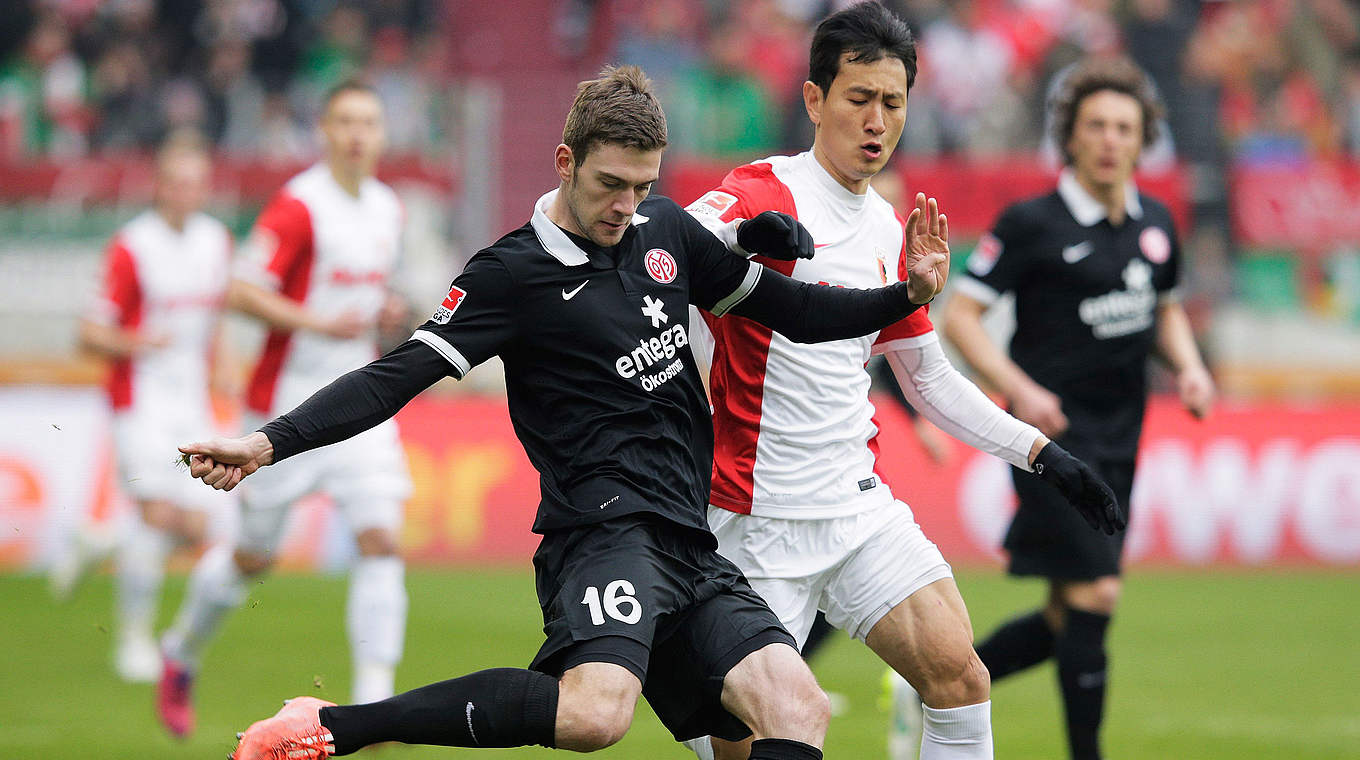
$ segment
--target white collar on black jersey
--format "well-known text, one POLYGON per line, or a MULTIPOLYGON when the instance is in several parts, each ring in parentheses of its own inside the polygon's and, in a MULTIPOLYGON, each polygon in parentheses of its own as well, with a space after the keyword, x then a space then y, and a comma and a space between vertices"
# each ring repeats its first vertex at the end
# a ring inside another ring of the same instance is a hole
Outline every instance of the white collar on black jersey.
MULTIPOLYGON (((1089 194, 1076 178, 1073 170, 1069 166, 1060 172, 1058 184, 1058 192, 1074 219, 1084 227, 1093 226, 1108 216, 1104 205, 1089 194)), ((1133 182, 1129 181, 1125 189, 1125 205, 1127 214, 1134 219, 1141 219, 1143 212, 1137 189, 1133 182)))
MULTIPOLYGON (((588 256, 547 215, 547 210, 561 188, 550 190, 536 201, 531 219, 531 226, 544 249, 565 266, 580 266, 589 262, 588 256)), ((650 218, 635 212, 630 223, 635 226, 648 222, 650 218)))

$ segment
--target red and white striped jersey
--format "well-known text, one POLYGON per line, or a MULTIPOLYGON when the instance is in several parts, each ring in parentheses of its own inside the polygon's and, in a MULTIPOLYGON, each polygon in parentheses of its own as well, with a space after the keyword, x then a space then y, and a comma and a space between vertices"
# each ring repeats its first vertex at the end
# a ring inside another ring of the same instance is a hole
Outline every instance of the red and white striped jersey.
MULTIPOLYGON (((717 318, 703 314, 715 341, 709 388, 714 410, 715 447, 711 504, 733 511, 765 516, 815 519, 853 513, 889 503, 894 497, 875 469, 877 425, 869 398, 870 377, 864 368, 871 355, 936 339, 925 308, 894 325, 863 338, 799 345, 748 319, 732 315, 717 318)), ((761 263, 801 281, 859 288, 874 288, 905 279, 903 219, 872 189, 858 196, 837 183, 808 151, 794 156, 776 156, 734 169, 718 187, 689 205, 689 212, 716 234, 735 219, 749 219, 769 209, 794 215, 812 234, 816 248, 814 259, 785 262, 756 257, 761 263)))
POLYGON ((201 212, 189 216, 181 230, 174 229, 153 209, 137 215, 116 233, 106 250, 101 296, 88 318, 96 322, 138 332, 144 336, 168 340, 167 346, 150 350, 134 358, 115 360, 107 383, 113 409, 121 411, 140 404, 162 404, 171 398, 177 403, 206 405, 208 393, 208 362, 227 287, 232 249, 231 234, 221 222, 201 212))
MULTIPOLYGON (((363 181, 357 198, 341 188, 325 165, 320 163, 292 178, 269 202, 257 220, 235 271, 238 278, 275 291, 326 317, 355 311, 363 319, 375 320, 386 297, 388 281, 398 261, 404 213, 393 189, 372 177, 363 181)), ((372 334, 344 340, 306 331, 269 330, 262 353, 247 388, 246 407, 269 417, 288 411, 340 375, 369 363, 378 353, 372 334)))

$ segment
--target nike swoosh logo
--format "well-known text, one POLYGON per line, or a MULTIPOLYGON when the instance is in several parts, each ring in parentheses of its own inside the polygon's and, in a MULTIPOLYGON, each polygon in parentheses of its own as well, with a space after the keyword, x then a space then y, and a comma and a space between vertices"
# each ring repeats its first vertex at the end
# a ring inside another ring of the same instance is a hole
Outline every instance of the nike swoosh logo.
POLYGON ((589 280, 584 281, 574 289, 569 292, 565 289, 562 290, 562 296, 563 300, 570 300, 588 284, 589 280))
POLYGON ((1089 255, 1092 251, 1093 247, 1090 241, 1083 241, 1083 242, 1063 248, 1061 256, 1066 263, 1075 264, 1089 255))

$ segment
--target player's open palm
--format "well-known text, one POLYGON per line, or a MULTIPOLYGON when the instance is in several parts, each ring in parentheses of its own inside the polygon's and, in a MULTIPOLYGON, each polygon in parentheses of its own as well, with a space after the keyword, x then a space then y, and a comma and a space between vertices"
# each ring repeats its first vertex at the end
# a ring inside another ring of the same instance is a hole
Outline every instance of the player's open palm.
POLYGON ((908 287, 910 299, 915 303, 926 303, 943 291, 948 276, 950 256, 947 217, 939 211, 936 199, 926 197, 924 193, 917 193, 916 203, 906 222, 904 232, 906 240, 905 255, 908 272, 908 287))
POLYGON ((231 491, 243 478, 272 462, 273 447, 263 433, 256 432, 240 438, 217 437, 207 441, 190 443, 179 447, 179 451, 187 456, 191 476, 218 490, 231 491))

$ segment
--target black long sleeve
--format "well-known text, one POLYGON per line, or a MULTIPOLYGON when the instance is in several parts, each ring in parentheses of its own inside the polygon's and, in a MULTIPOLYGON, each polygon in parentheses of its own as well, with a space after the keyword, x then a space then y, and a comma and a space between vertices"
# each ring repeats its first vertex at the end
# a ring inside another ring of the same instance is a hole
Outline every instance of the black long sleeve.
POLYGON ((350 438, 391 417, 418 394, 449 373, 451 365, 433 349, 417 340, 408 340, 387 354, 361 368, 349 372, 318 391, 296 408, 261 427, 273 446, 275 463, 299 453, 350 438))
POLYGON ((766 269, 749 295, 732 309, 731 313, 746 317, 767 326, 798 343, 813 343, 858 337, 884 328, 906 317, 920 307, 909 300, 906 282, 875 289, 854 289, 817 285, 801 282, 766 269))

